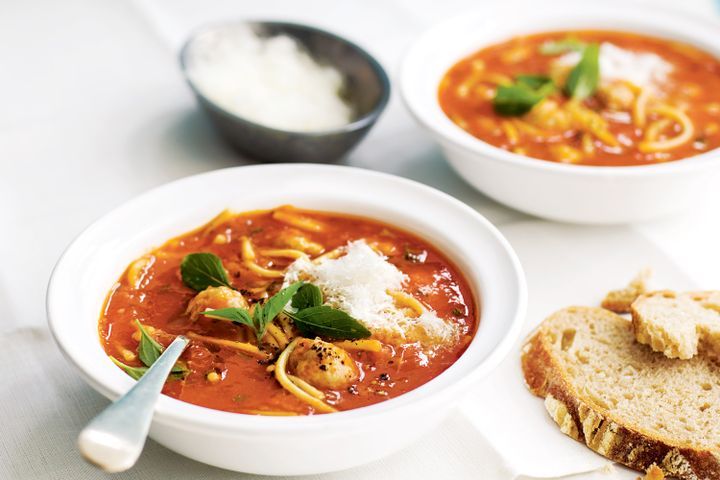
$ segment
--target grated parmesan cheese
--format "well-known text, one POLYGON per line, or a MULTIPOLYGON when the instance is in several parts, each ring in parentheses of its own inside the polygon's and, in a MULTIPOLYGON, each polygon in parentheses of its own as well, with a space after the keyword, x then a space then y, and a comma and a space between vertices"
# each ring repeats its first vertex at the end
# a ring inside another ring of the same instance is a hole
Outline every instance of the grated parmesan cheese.
POLYGON ((398 308, 388 291, 401 290, 408 277, 373 249, 363 239, 347 244, 345 255, 336 259, 324 259, 314 262, 306 258, 300 258, 290 265, 285 276, 285 284, 301 280, 309 281, 318 286, 323 292, 326 304, 342 310, 360 321, 375 334, 390 342, 401 340, 415 341, 428 345, 448 342, 457 335, 455 325, 442 319, 434 311, 427 309, 417 317, 407 316, 402 309, 398 308))
MULTIPOLYGON (((605 41, 600 47, 599 68, 602 82, 607 83, 620 80, 628 81, 639 87, 644 87, 661 84, 666 81, 667 76, 672 70, 673 66, 654 53, 639 53, 624 49, 605 41)), ((581 53, 574 50, 556 59, 557 64, 564 67, 573 67, 580 61, 581 53)))
POLYGON ((193 42, 188 56, 187 73, 195 85, 206 96, 227 110, 251 121, 273 128, 292 131, 320 131, 342 127, 352 121, 353 109, 339 96, 345 83, 342 74, 333 67, 318 63, 297 40, 286 35, 267 37, 260 36, 247 26, 234 25, 220 28, 204 33, 193 42))

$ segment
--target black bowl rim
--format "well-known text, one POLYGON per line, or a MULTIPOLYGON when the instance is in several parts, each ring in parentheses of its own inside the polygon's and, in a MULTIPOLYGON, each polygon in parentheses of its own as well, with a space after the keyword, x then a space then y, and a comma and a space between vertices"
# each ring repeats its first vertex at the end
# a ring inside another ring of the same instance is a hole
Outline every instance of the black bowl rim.
POLYGON ((194 93, 206 107, 210 108, 216 112, 251 127, 277 133, 295 135, 299 137, 314 138, 342 134, 360 130, 375 123, 385 108, 389 100, 391 92, 391 84, 387 73, 377 60, 363 48, 351 41, 332 32, 310 25, 284 21, 245 19, 217 22, 206 25, 193 31, 184 43, 179 53, 179 62, 184 78, 194 93), (346 44, 355 50, 366 60, 378 77, 381 87, 381 95, 376 104, 369 112, 341 127, 333 129, 314 131, 304 131, 286 130, 269 127, 253 121, 229 111, 207 97, 195 85, 187 72, 187 64, 188 50, 195 39, 205 33, 221 27, 233 26, 242 24, 275 26, 282 27, 294 27, 323 35, 346 44))

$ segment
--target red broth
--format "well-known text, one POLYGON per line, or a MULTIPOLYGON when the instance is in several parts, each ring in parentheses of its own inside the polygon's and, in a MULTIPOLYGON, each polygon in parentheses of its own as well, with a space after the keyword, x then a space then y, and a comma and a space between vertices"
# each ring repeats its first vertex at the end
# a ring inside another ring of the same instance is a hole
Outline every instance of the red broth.
MULTIPOLYGON (((273 218, 273 210, 220 216, 208 225, 169 241, 130 266, 109 293, 99 324, 100 337, 106 353, 130 366, 143 365, 132 355, 137 351, 139 335, 135 320, 152 329, 152 336, 166 347, 176 335, 192 333, 223 339, 237 340, 243 327, 203 317, 193 323, 185 312, 189 302, 197 293, 182 282, 179 265, 185 254, 210 251, 221 258, 233 285, 252 303, 277 290, 282 279, 271 282, 249 270, 241 259, 240 237, 248 236, 259 253, 264 248, 285 248, 299 237, 322 246, 323 252, 329 252, 354 240, 363 239, 387 256, 388 260, 410 278, 404 290, 438 313, 439 317, 456 325, 459 333, 453 344, 429 349, 410 343, 384 346, 381 352, 349 351, 361 372, 359 381, 344 390, 323 390, 327 403, 338 410, 346 410, 374 404, 397 396, 416 388, 442 373, 462 355, 477 328, 477 310, 470 287, 459 271, 438 249, 415 235, 370 219, 339 214, 289 209, 292 213, 322 223, 324 230, 319 232, 303 230, 273 218)), ((181 358, 189 371, 183 379, 169 379, 163 390, 165 394, 183 401, 228 412, 259 414, 313 414, 317 411, 281 387, 268 369, 268 363, 228 347, 193 340, 181 358)), ((284 270, 292 260, 258 254, 257 263, 269 269, 284 270)))
POLYGON ((455 64, 446 74, 440 83, 438 97, 442 109, 452 121, 478 139, 500 148, 533 158, 564 163, 601 166, 648 165, 682 159, 715 149, 720 145, 720 61, 712 55, 690 45, 665 39, 614 31, 562 31, 516 37, 480 50, 455 64), (540 53, 544 45, 569 39, 589 44, 606 42, 631 52, 656 54, 672 67, 664 81, 654 84, 651 89, 638 87, 630 82, 608 81, 593 95, 581 102, 581 109, 569 110, 569 98, 562 90, 568 71, 553 65, 561 53, 553 55, 540 53), (493 98, 500 85, 515 81, 518 75, 544 75, 556 80, 557 90, 523 116, 500 116, 493 108, 493 98), (686 116, 691 125, 686 134, 682 123, 668 113, 679 112, 686 116), (587 126, 593 122, 602 125, 609 135, 597 135, 587 126), (643 121, 634 113, 638 101, 647 106, 643 121), (643 90, 653 90, 646 100, 640 100, 643 90), (682 134, 686 140, 668 148, 682 134), (588 119, 577 119, 584 114, 588 119))

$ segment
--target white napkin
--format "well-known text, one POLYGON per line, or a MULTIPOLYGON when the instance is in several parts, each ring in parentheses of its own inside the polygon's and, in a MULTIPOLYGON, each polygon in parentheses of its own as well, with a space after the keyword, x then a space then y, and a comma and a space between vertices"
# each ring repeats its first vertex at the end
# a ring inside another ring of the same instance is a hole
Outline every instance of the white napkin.
MULTIPOLYGON (((694 284, 663 252, 639 234, 627 227, 601 228, 583 227, 534 221, 511 224, 501 229, 517 252, 527 276, 529 293, 528 313, 523 336, 500 367, 462 402, 461 411, 496 448, 510 471, 517 475, 552 478, 599 470, 608 464, 607 460, 561 433, 545 411, 542 400, 531 395, 525 387, 520 368, 520 347, 525 336, 547 316, 554 311, 570 305, 598 305, 608 290, 622 287, 642 268, 648 266, 654 270, 651 286, 689 290, 694 284)), ((622 468, 623 477, 636 478, 638 474, 622 468)))

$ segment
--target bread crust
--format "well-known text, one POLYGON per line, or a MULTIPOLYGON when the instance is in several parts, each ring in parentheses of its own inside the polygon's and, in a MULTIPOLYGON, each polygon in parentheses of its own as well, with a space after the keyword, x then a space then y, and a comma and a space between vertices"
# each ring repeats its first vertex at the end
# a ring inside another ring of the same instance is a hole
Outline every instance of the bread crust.
MULTIPOLYGON (((565 374, 558 360, 553 353, 546 329, 541 326, 526 341, 522 356, 522 368, 526 383, 532 393, 546 399, 546 407, 562 431, 605 457, 644 473, 652 464, 657 464, 666 475, 686 480, 720 480, 720 460, 714 452, 672 443, 671 439, 661 438, 633 425, 625 425, 604 408, 589 399, 581 398, 565 374)), ((606 314, 614 314, 601 310, 606 314)))
POLYGON ((619 314, 630 313, 632 303, 641 295, 647 292, 647 282, 651 274, 650 268, 645 268, 639 272, 629 283, 626 287, 608 292, 602 301, 601 306, 606 309, 619 314))

